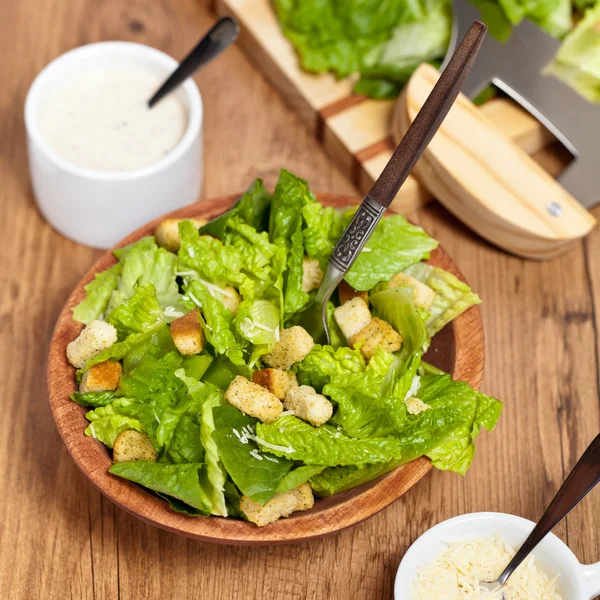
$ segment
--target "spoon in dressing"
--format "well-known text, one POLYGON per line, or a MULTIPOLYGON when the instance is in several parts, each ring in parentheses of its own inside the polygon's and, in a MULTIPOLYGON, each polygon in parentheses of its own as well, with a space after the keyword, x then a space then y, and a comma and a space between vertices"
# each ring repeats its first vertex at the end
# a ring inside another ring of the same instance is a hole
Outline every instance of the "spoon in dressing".
POLYGON ((192 75, 201 67, 210 62, 225 50, 237 39, 239 32, 239 24, 230 17, 224 17, 218 21, 213 26, 193 49, 183 60, 176 69, 159 88, 147 102, 150 109, 192 75))
MULTIPOLYGON (((479 585, 481 589, 493 591, 503 586, 511 575, 542 540, 594 487, 600 480, 600 434, 592 442, 581 457, 565 481, 539 521, 529 536, 499 577, 493 582, 480 582, 479 585)), ((505 600, 504 593, 501 600, 505 600)))

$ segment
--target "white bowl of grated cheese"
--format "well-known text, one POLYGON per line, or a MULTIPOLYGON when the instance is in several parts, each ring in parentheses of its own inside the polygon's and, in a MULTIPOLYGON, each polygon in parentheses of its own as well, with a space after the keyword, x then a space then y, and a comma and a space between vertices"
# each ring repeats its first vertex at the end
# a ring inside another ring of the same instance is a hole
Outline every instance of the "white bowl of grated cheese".
MULTIPOLYGON (((480 578, 494 581, 535 526, 533 522, 517 516, 501 513, 472 513, 450 519, 433 527, 414 542, 400 563, 395 582, 395 600, 467 600, 473 598, 484 600, 500 600, 501 593, 480 592, 476 583, 480 578), (483 576, 487 572, 493 576, 483 576)), ((589 600, 600 594, 600 562, 593 565, 581 565, 570 549, 555 534, 549 533, 508 581, 504 592, 506 600, 589 600)))

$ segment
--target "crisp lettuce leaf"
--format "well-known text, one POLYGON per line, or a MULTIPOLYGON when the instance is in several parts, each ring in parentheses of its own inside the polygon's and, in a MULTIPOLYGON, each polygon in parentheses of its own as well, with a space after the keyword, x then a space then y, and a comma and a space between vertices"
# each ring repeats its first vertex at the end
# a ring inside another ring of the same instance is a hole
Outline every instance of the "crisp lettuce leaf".
POLYGON ((373 480, 391 471, 400 465, 402 461, 394 459, 388 462, 369 465, 331 467, 326 469, 319 474, 314 475, 309 482, 315 495, 321 497, 330 496, 353 488, 373 480))
POLYGON ((74 320, 83 323, 87 325, 93 320, 101 318, 107 308, 113 292, 117 287, 118 283, 123 267, 122 263, 117 263, 116 265, 96 275, 93 281, 85 286, 86 297, 72 310, 74 320))
POLYGON ((402 215, 393 215, 383 219, 377 226, 354 264, 346 276, 346 280, 354 289, 362 291, 371 290, 377 283, 388 280, 398 272, 413 264, 429 257, 430 253, 438 246, 438 242, 426 234, 421 228, 411 224, 402 215))
POLYGON ((239 198, 231 209, 208 223, 199 229, 200 235, 210 235, 223 241, 228 224, 233 217, 238 217, 245 223, 251 226, 259 232, 267 230, 270 208, 271 196, 266 189, 261 179, 256 179, 249 187, 242 197, 239 198))
POLYGON ((586 11, 584 17, 566 37, 554 60, 546 69, 546 73, 556 76, 570 86, 580 94, 592 102, 600 102, 600 36, 598 32, 598 23, 600 19, 600 3, 597 3, 586 11))
POLYGON ((207 515, 211 514, 211 504, 210 494, 211 488, 208 478, 205 464, 171 464, 139 461, 141 462, 123 462, 113 464, 109 470, 112 474, 137 483, 154 491, 177 499, 207 515))
POLYGON ((167 462, 179 464, 192 463, 200 463, 204 462, 205 451, 200 438, 201 429, 197 417, 189 414, 183 414, 179 420, 174 430, 173 435, 163 456, 160 462, 167 462))
POLYGON ((277 493, 283 493, 299 486, 305 483, 314 476, 322 472, 326 467, 315 465, 300 465, 287 473, 281 480, 277 489, 277 493))
POLYGON ((142 251, 158 249, 158 246, 154 237, 155 236, 147 236, 131 244, 118 248, 113 251, 114 256, 120 261, 123 261, 129 254, 142 251))
POLYGON ((417 415, 407 415, 407 424, 400 436, 406 457, 424 454, 431 458, 433 464, 437 469, 453 471, 464 475, 473 460, 475 452, 474 442, 482 426, 489 431, 494 430, 502 410, 502 403, 496 399, 474 390, 467 383, 452 380, 450 375, 423 377, 417 396, 433 408, 417 415), (425 445, 431 445, 426 451, 422 451, 425 445))
MULTIPOLYGON (((117 437, 122 431, 129 430, 135 430, 141 432, 145 432, 143 425, 139 420, 117 412, 116 400, 111 403, 88 412, 85 416, 90 423, 85 431, 85 435, 90 436, 100 441, 111 449, 117 437)), ((125 399, 119 399, 120 402, 125 402, 125 399)))
POLYGON ((161 307, 175 309, 180 308, 180 296, 176 279, 177 257, 163 248, 154 248, 145 250, 130 250, 125 256, 121 275, 116 290, 112 293, 108 308, 109 313, 126 300, 133 296, 138 284, 150 283, 155 287, 157 297, 161 307))
POLYGON ((388 437, 361 439, 353 439, 335 427, 326 424, 316 428, 293 416, 284 416, 271 423, 257 423, 256 428, 258 442, 262 449, 271 453, 308 464, 326 466, 351 465, 368 463, 385 462, 401 456, 400 444, 394 437, 388 437))
POLYGON ((468 285, 460 281, 456 277, 440 268, 424 263, 418 263, 407 268, 404 272, 428 286, 435 291, 435 297, 426 322, 428 334, 431 338, 447 324, 472 306, 481 303, 480 298, 470 289, 468 285))
POLYGON ((141 285, 136 285, 133 296, 116 307, 108 316, 107 321, 113 325, 117 330, 119 340, 121 341, 129 335, 133 333, 142 333, 151 329, 155 331, 159 329, 166 322, 153 285, 149 282, 141 285))
POLYGON ((360 351, 345 347, 335 350, 330 346, 315 345, 313 349, 297 367, 297 375, 300 385, 308 385, 313 387, 319 392, 336 377, 343 377, 365 371, 366 367, 363 355, 360 351))
POLYGON ((335 244, 343 232, 343 222, 340 213, 332 207, 324 207, 318 202, 309 202, 303 206, 302 213, 304 224, 303 232, 304 247, 308 256, 313 259, 318 259, 325 260, 329 258, 335 244))
POLYGON ((374 315, 386 321, 403 336, 402 353, 406 356, 416 351, 420 351, 424 346, 428 345, 429 337, 423 313, 414 305, 414 294, 412 288, 408 286, 386 289, 371 295, 370 300, 374 315))
POLYGON ((213 408, 215 428, 213 436, 216 442, 220 458, 233 481, 243 494, 261 504, 265 504, 277 493, 280 483, 293 466, 292 462, 284 458, 275 458, 263 452, 252 439, 248 437, 248 431, 254 438, 255 428, 257 423, 256 419, 243 414, 231 405, 213 408))
POLYGON ((69 397, 74 401, 83 406, 96 408, 110 404, 115 397, 115 393, 112 391, 106 391, 102 392, 93 392, 83 393, 75 392, 69 397))
POLYGON ((299 224, 292 236, 292 244, 288 255, 287 270, 285 274, 284 297, 284 323, 292 317, 306 307, 310 300, 310 295, 302 290, 304 249, 304 245, 301 225, 299 224))
POLYGON ((242 270, 244 263, 242 252, 236 247, 229 245, 224 245, 222 241, 208 235, 200 235, 194 224, 190 220, 179 222, 179 231, 181 242, 178 253, 179 261, 179 271, 184 273, 191 269, 197 277, 215 283, 224 287, 228 285, 238 287, 246 280, 242 270))
POLYGON ((182 369, 175 372, 175 376, 181 379, 185 384, 191 397, 200 409, 201 420, 200 439, 205 452, 206 474, 211 487, 208 492, 211 503, 211 514, 221 516, 227 516, 227 512, 224 491, 224 487, 226 479, 226 474, 220 460, 216 443, 212 436, 215 430, 213 408, 220 405, 220 392, 212 386, 198 381, 185 375, 182 369))
POLYGON ((241 340, 236 337, 233 331, 233 314, 218 300, 213 297, 205 286, 198 281, 194 280, 186 288, 184 300, 189 308, 199 307, 201 311, 201 324, 208 342, 213 346, 216 353, 224 355, 236 365, 246 365, 241 348, 241 340))

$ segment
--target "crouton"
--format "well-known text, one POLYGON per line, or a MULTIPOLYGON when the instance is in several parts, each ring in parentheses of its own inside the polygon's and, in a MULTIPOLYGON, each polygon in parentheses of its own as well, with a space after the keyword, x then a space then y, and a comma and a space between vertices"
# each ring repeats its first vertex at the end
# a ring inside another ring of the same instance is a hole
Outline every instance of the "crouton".
POLYGON ((116 437, 113 448, 113 462, 147 461, 152 462, 156 461, 157 453, 148 436, 135 430, 124 430, 116 437))
POLYGON ((413 288, 414 300, 416 306, 428 311, 431 307, 435 297, 435 293, 433 289, 414 278, 401 272, 391 278, 388 283, 388 288, 392 288, 402 286, 409 286, 413 288))
POLYGON ((225 400, 243 412, 264 422, 270 422, 275 420, 279 417, 283 410, 283 406, 280 400, 273 394, 262 386, 252 382, 242 376, 236 376, 225 392, 224 396, 225 400))
POLYGON ((303 263, 302 291, 307 293, 319 287, 323 278, 324 274, 322 270, 318 259, 311 259, 304 256, 303 263))
POLYGON ((294 364, 304 359, 312 350, 314 346, 314 341, 308 332, 298 325, 281 331, 279 342, 273 348, 271 352, 263 356, 264 362, 272 367, 280 369, 285 371, 294 364))
POLYGON ((392 328, 390 324, 381 319, 374 317, 369 324, 356 334, 349 340, 351 346, 354 347, 360 343, 362 344, 360 349, 364 357, 368 360, 373 356, 377 347, 381 347, 390 351, 394 352, 400 349, 402 342, 402 336, 392 328))
POLYGON ((286 372, 279 369, 270 368, 266 368, 253 372, 252 381, 257 384, 262 386, 267 389, 280 400, 283 400, 288 390, 294 386, 298 386, 297 378, 295 374, 286 372))
POLYGON ((345 280, 341 280, 343 281, 338 285, 338 292, 339 296, 340 304, 344 304, 349 301, 356 297, 360 298, 368 305, 368 291, 360 291, 356 290, 349 285, 345 280))
MULTIPOLYGON (((155 238, 158 245, 172 252, 176 253, 180 249, 179 225, 184 219, 179 219, 169 218, 161 222, 155 230, 155 238)), ((207 223, 207 221, 203 219, 190 219, 198 229, 199 228, 207 223)))
POLYGON ((314 503, 314 498, 309 484, 305 483, 296 488, 283 493, 277 494, 263 506, 255 502, 246 496, 242 496, 240 503, 240 509, 249 521, 254 523, 260 527, 267 525, 276 521, 282 517, 287 517, 295 511, 307 510, 313 507, 314 503))
POLYGON ((117 330, 113 325, 99 320, 93 320, 85 327, 77 338, 68 344, 66 352, 69 362, 75 367, 79 369, 85 367, 86 362, 99 354, 114 344, 117 340, 117 330))
POLYGON ((409 397, 405 402, 407 409, 408 413, 412 415, 417 415, 423 412, 432 408, 431 406, 425 403, 421 399, 414 397, 409 397))
POLYGON ((116 361, 105 361, 92 366, 84 372, 81 380, 79 389, 80 393, 114 391, 118 386, 122 372, 122 368, 120 363, 116 361))
POLYGON ((324 424, 330 419, 333 413, 333 405, 325 396, 318 394, 314 388, 310 386, 303 385, 298 387, 293 387, 288 390, 285 396, 284 406, 288 410, 293 410, 295 415, 299 418, 310 423, 316 427, 324 424))
POLYGON ((195 355, 200 353, 206 345, 206 339, 200 323, 200 314, 198 309, 194 309, 187 314, 171 322, 170 327, 171 336, 178 351, 183 355, 195 355))
POLYGON ((361 297, 356 297, 338 307, 334 311, 334 317, 342 332, 348 341, 357 334, 370 323, 372 316, 366 303, 361 297))
POLYGON ((235 316, 241 302, 241 298, 239 292, 233 287, 230 286, 223 288, 223 294, 219 294, 219 298, 225 307, 231 311, 235 316))

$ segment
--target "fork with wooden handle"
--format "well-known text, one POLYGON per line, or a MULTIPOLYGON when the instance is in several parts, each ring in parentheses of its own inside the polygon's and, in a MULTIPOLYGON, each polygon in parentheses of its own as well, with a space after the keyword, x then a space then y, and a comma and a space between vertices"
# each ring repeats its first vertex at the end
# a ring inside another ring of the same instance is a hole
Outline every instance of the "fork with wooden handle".
POLYGON ((385 211, 391 203, 412 169, 440 126, 458 95, 482 44, 487 28, 483 23, 477 21, 471 27, 429 95, 418 114, 401 140, 389 161, 365 198, 332 252, 325 274, 312 306, 300 315, 299 324, 304 327, 317 343, 331 343, 327 319, 327 304, 332 294, 353 264, 385 211))

